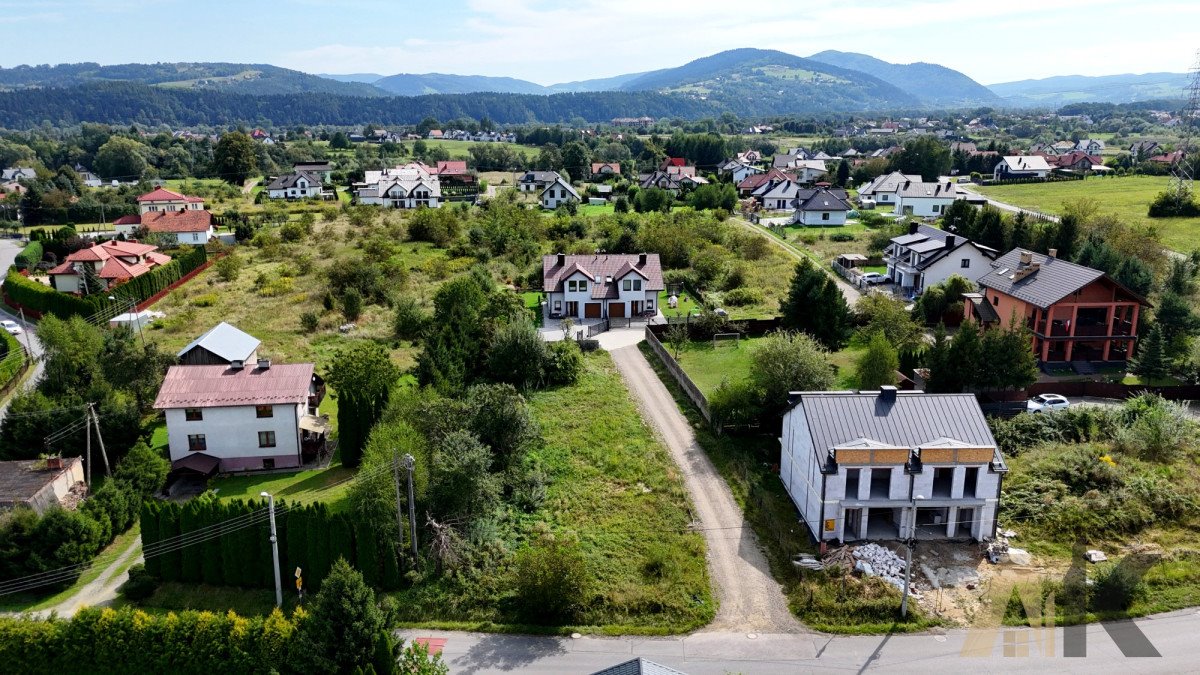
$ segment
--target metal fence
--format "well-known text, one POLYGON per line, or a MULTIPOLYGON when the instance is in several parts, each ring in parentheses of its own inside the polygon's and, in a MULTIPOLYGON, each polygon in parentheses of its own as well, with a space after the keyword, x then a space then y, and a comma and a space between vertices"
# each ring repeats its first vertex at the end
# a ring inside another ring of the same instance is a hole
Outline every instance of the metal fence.
POLYGON ((585 338, 590 338, 607 331, 610 329, 610 320, 604 320, 598 323, 587 325, 585 328, 585 338))

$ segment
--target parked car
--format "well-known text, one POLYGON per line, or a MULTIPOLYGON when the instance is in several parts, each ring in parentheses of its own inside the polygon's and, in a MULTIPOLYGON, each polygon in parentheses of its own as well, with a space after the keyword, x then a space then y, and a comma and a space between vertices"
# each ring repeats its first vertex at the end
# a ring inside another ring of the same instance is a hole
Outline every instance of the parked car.
POLYGON ((15 321, 9 320, 0 320, 0 325, 4 330, 13 335, 18 335, 22 333, 22 329, 15 321))
POLYGON ((866 272, 861 277, 861 282, 868 285, 875 285, 889 283, 891 280, 886 275, 876 272, 866 272))
POLYGON ((1064 396, 1056 394, 1042 394, 1030 398, 1027 403, 1027 412, 1041 412, 1067 409, 1070 404, 1069 400, 1064 396))

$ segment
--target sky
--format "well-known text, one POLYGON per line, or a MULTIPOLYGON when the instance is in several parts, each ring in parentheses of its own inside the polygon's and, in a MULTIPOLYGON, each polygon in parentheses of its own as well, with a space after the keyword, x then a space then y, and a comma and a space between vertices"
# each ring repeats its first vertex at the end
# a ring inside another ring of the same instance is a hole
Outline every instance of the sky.
POLYGON ((184 61, 267 63, 313 73, 450 73, 517 77, 545 85, 676 66, 723 50, 744 47, 771 48, 805 57, 826 49, 862 52, 894 63, 933 62, 958 70, 984 84, 1051 76, 1188 71, 1200 46, 1200 3, 1193 0, 847 0, 758 0, 748 3, 706 0, 391 0, 278 0, 274 2, 203 0, 0 0, 0 66, 91 61, 103 64, 184 61))

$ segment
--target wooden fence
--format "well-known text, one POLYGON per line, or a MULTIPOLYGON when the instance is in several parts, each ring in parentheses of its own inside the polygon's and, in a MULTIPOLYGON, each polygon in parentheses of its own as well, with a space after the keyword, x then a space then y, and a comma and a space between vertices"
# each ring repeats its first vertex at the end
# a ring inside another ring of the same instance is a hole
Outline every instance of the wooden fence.
POLYGON ((650 347, 664 365, 668 372, 677 382, 691 401, 695 404, 705 420, 711 424, 712 420, 708 402, 705 396, 663 345, 653 330, 654 326, 647 325, 645 333, 646 340, 650 347))

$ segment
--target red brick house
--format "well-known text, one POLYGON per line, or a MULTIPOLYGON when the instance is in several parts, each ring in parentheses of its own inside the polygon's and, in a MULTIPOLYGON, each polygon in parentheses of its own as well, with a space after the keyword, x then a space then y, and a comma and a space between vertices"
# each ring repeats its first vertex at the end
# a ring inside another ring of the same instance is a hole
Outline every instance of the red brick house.
POLYGON ((1032 346, 1041 364, 1060 362, 1125 362, 1133 356, 1140 312, 1149 303, 1102 272, 1056 258, 1053 250, 1047 255, 1015 249, 991 262, 992 270, 977 280, 982 292, 966 294, 966 320, 976 321, 984 326, 1005 325, 1014 320, 1024 322, 1034 333, 1032 346))

